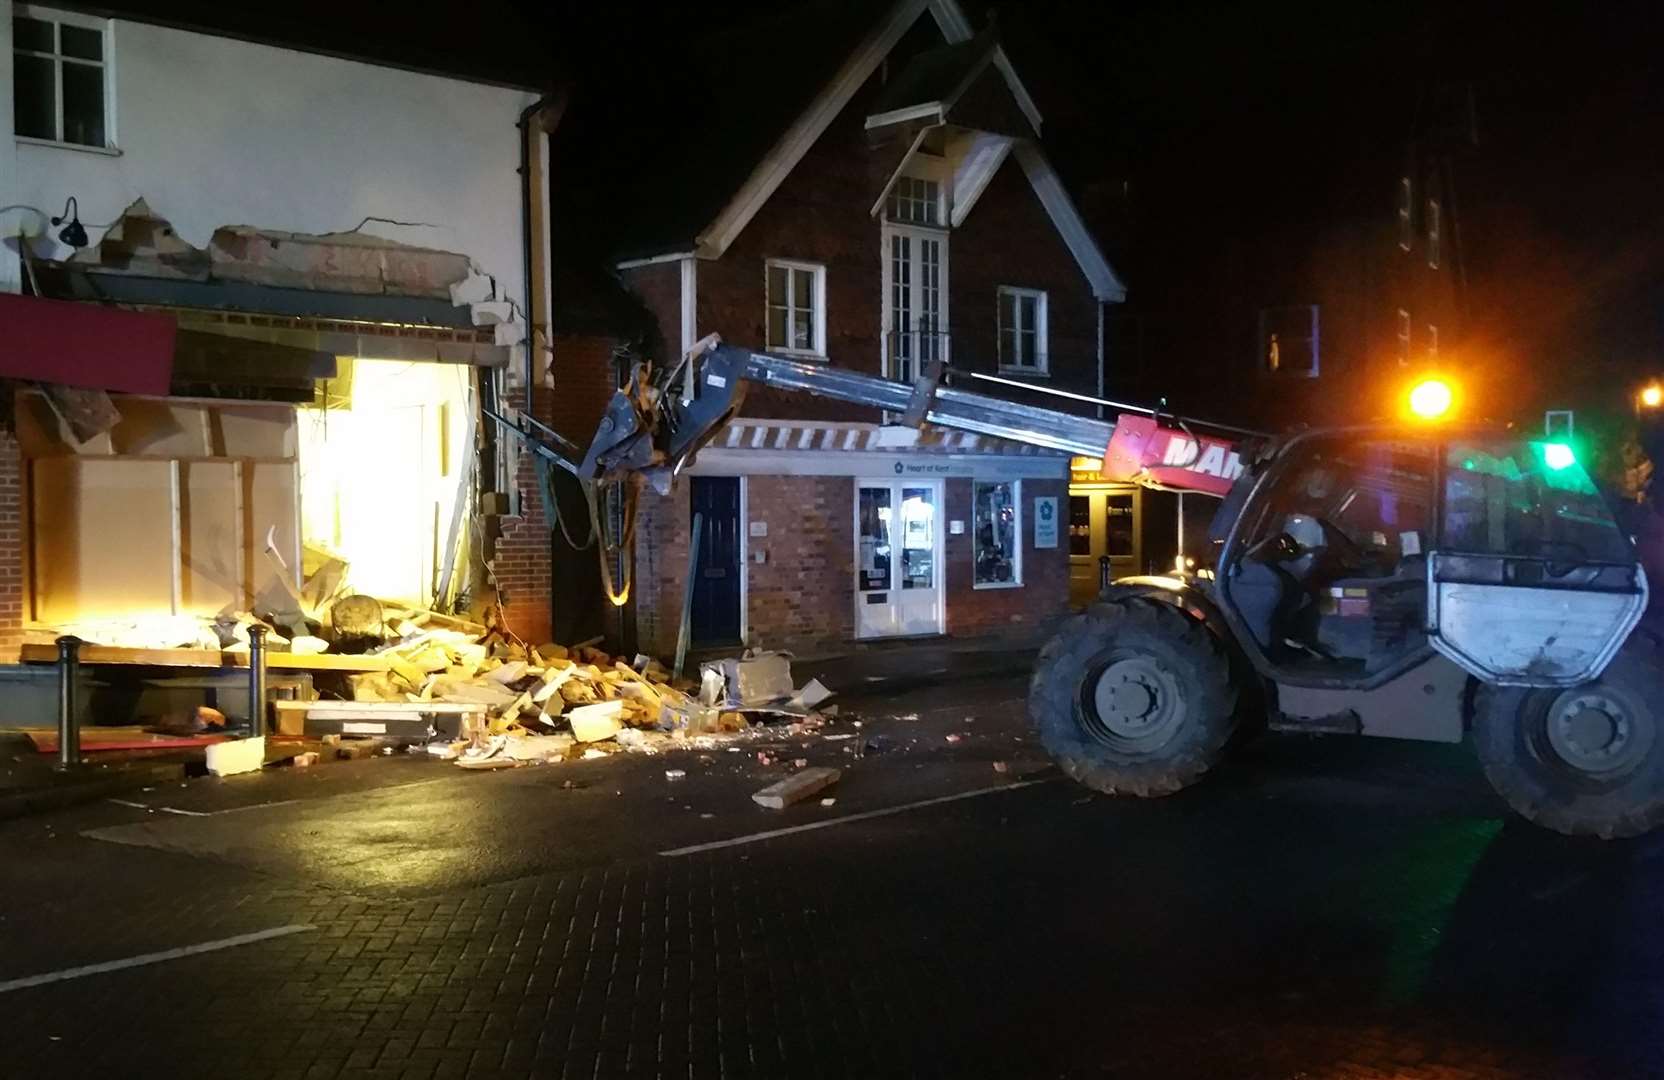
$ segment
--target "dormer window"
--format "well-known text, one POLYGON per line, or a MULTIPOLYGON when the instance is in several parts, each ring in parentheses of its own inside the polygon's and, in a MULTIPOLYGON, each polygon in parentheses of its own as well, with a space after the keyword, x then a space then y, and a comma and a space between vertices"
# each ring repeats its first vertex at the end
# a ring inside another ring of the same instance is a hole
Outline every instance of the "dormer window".
POLYGON ((940 185, 937 181, 904 175, 898 178, 887 201, 886 216, 889 221, 901 224, 939 226, 942 222, 940 185))

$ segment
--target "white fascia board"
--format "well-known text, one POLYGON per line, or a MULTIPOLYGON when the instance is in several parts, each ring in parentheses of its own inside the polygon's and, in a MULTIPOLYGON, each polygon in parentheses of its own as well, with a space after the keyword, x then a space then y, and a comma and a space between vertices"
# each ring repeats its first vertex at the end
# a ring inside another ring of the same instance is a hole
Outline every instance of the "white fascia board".
POLYGON ((962 42, 974 36, 975 31, 968 18, 956 0, 929 0, 928 6, 946 40, 951 44, 962 42))
POLYGON ((676 262, 693 257, 695 253, 691 251, 684 251, 631 259, 621 261, 615 264, 615 269, 621 271, 645 266, 665 263, 676 262))
POLYGON ((1016 73, 1002 46, 996 45, 993 55, 993 62, 1000 71, 1019 106, 1031 124, 1036 135, 1041 133, 1043 118, 1037 105, 1016 73))
POLYGON ((936 126, 924 128, 917 132, 908 150, 890 176, 869 212, 869 216, 876 218, 881 214, 888 196, 915 156, 926 137, 936 126))
POLYGON ((720 257, 831 123, 837 117, 926 8, 926 0, 899 0, 752 172, 718 217, 696 239, 697 254, 704 259, 720 257))
POLYGON ((867 130, 913 120, 927 120, 934 124, 940 124, 944 108, 941 102, 931 102, 870 116, 866 120, 864 126, 867 130))
POLYGON ((1126 297, 1125 287, 1113 270, 1063 186, 1059 177, 1041 150, 1032 142, 1026 140, 1015 143, 1015 153, 1040 201, 1091 285, 1095 296, 1101 301, 1123 302, 1126 297))
POLYGON ((971 148, 962 156, 953 178, 953 200, 950 224, 956 229, 962 225, 1011 150, 1014 141, 1006 136, 978 133, 973 139, 971 148))
MULTIPOLYGON (((949 44, 954 44, 968 40, 975 35, 975 29, 956 0, 929 0, 928 7, 949 44)), ((1041 131, 1042 117, 1036 104, 1017 74, 1002 46, 995 46, 994 62, 998 67, 1036 133, 1041 131)))

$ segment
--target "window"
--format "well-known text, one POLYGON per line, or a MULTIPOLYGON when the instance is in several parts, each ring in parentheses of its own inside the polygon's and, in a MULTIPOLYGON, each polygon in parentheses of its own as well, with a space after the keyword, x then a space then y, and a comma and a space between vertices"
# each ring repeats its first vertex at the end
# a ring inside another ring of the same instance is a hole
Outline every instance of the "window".
POLYGON ((1440 240, 1440 205, 1437 199, 1429 199, 1427 205, 1427 255, 1429 268, 1438 269, 1440 264, 1441 245, 1440 240))
POLYGON ((1137 538, 1135 526, 1136 516, 1135 495, 1131 493, 1112 493, 1105 496, 1106 530, 1106 553, 1113 559, 1131 559, 1136 557, 1137 538))
POLYGON ((883 279, 884 374, 888 378, 911 383, 928 363, 949 360, 949 335, 947 329, 948 274, 948 235, 941 231, 886 225, 882 234, 885 256, 883 279))
POLYGON ((906 224, 937 226, 941 224, 941 188, 938 181, 903 175, 898 178, 887 200, 886 215, 890 221, 906 224))
POLYGON ((15 135, 24 138, 101 148, 110 144, 107 102, 107 21, 82 16, 43 12, 19 7, 13 19, 15 135))
POLYGON ((1428 323, 1427 330, 1428 339, 1427 352, 1429 360, 1436 361, 1439 354, 1439 333, 1437 325, 1428 323))
POLYGON ((1412 217, 1413 199, 1413 187, 1411 177, 1405 176, 1400 179, 1398 206, 1398 243, 1403 251, 1408 252, 1413 249, 1414 233, 1412 217))
POLYGON ((1091 537, 1091 497, 1087 495, 1070 495, 1069 500, 1070 521, 1069 526, 1070 552, 1071 556, 1090 556, 1092 548, 1091 537))
POLYGON ((1295 305, 1283 307, 1261 309, 1259 316, 1259 344, 1260 368, 1265 375, 1295 378, 1316 378, 1320 372, 1319 306, 1315 305, 1295 305))
POLYGON ((781 260, 768 260, 766 264, 767 314, 767 347, 772 350, 824 356, 826 347, 824 289, 824 266, 781 260))
POLYGON ((1047 294, 1042 291, 1001 286, 998 291, 998 354, 1000 368, 1040 374, 1047 373, 1047 294))
POLYGON ((980 482, 973 482, 974 522, 974 586, 980 588, 1021 586, 1021 542, 1020 481, 980 482))
POLYGON ((1497 439, 1471 443, 1450 443, 1447 453, 1441 547, 1457 552, 1556 559, 1570 565, 1592 562, 1630 563, 1634 553, 1592 480, 1566 443, 1497 439))
POLYGON ((1411 357, 1412 331, 1412 322, 1410 313, 1404 309, 1398 309, 1397 314, 1397 356, 1400 366, 1408 366, 1411 357))

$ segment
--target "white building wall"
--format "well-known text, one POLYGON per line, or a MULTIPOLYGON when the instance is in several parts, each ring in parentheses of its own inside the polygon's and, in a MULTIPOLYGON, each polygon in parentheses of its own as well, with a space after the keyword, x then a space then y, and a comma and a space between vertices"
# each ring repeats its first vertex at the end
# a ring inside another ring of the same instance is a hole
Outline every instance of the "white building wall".
MULTIPOLYGON (((19 204, 57 215, 72 194, 94 245, 125 207, 141 196, 190 244, 205 247, 215 227, 234 224, 309 233, 350 230, 368 216, 434 226, 395 226, 371 221, 362 231, 413 244, 467 254, 525 311, 519 119, 535 94, 121 20, 112 20, 115 153, 16 142, 13 133, 12 14, 23 5, 0 0, 0 207, 19 204)), ((17 231, 43 237, 33 250, 49 259, 68 256, 43 217, 28 210, 0 210, 0 289, 18 290, 17 231)))

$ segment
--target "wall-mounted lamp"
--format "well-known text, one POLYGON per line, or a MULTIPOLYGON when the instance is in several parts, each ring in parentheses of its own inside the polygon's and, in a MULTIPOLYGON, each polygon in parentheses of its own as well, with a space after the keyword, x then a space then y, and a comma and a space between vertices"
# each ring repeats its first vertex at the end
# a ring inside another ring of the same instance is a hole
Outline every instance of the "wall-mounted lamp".
POLYGON ((58 234, 58 239, 63 243, 73 248, 79 249, 87 246, 89 242, 88 234, 78 219, 78 202, 74 196, 69 196, 66 202, 63 214, 49 219, 52 225, 64 225, 58 234))

